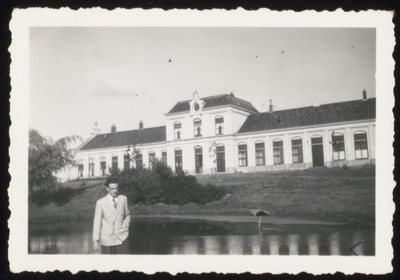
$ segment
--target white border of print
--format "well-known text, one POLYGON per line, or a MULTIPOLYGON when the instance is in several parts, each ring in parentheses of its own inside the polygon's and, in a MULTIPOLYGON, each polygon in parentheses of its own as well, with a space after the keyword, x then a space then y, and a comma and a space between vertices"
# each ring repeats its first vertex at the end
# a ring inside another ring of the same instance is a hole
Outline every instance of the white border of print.
POLYGON ((65 8, 57 10, 33 8, 24 10, 14 10, 11 23, 12 43, 10 49, 12 61, 11 70, 12 91, 11 96, 11 113, 12 125, 10 131, 11 142, 10 151, 10 171, 12 178, 9 189, 11 216, 9 223, 10 232, 9 247, 10 268, 12 272, 68 270, 72 272, 96 270, 102 272, 115 270, 144 272, 149 274, 165 271, 175 274, 181 272, 199 273, 204 272, 257 273, 299 273, 303 271, 316 274, 342 272, 346 274, 360 273, 375 274, 388 273, 392 271, 391 261, 393 257, 391 241, 393 234, 391 222, 394 211, 392 192, 395 185, 392 174, 394 161, 392 146, 394 121, 392 111, 394 105, 393 94, 394 80, 393 75, 394 63, 392 56, 395 41, 392 20, 393 13, 380 11, 346 12, 339 10, 332 12, 316 12, 312 11, 298 12, 274 12, 264 9, 256 11, 246 11, 242 9, 233 11, 217 10, 206 11, 178 10, 164 11, 160 9, 148 10, 104 10, 99 8, 74 11, 65 8), (27 221, 28 115, 29 26, 73 26, 258 26, 281 27, 371 27, 377 30, 376 84, 377 108, 376 144, 379 149, 376 160, 377 175, 376 182, 376 255, 368 257, 342 256, 199 256, 195 255, 165 256, 141 255, 117 256, 87 255, 27 255, 27 221))

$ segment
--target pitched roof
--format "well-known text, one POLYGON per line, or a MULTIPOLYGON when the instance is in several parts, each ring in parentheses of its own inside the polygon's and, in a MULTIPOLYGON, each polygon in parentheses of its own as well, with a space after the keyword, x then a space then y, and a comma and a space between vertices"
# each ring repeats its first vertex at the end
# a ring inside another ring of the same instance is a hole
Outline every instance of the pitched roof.
MULTIPOLYGON (((232 95, 224 94, 222 95, 213 96, 202 98, 200 99, 206 102, 203 108, 204 109, 220 106, 232 106, 246 110, 254 113, 258 113, 257 109, 249 102, 235 97, 232 95)), ((189 104, 191 100, 182 101, 177 103, 167 114, 175 113, 188 112, 190 111, 190 104, 189 104)))
POLYGON ((258 114, 250 114, 238 132, 239 133, 244 133, 268 130, 317 125, 340 122, 371 119, 375 119, 376 115, 376 98, 371 98, 365 101, 359 100, 327 104, 316 107, 307 107, 277 111, 271 113, 267 112, 258 114))
POLYGON ((148 143, 161 142, 166 142, 166 126, 161 126, 159 127, 147 128, 139 130, 140 129, 134 130, 117 132, 113 133, 101 134, 97 135, 87 143, 78 150, 84 150, 105 148, 123 146, 142 144, 148 143))

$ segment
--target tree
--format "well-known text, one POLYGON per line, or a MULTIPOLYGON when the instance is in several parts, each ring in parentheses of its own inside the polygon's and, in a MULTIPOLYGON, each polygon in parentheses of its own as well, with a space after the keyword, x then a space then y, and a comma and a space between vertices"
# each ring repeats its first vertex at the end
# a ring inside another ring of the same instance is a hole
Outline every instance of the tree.
POLYGON ((58 181, 56 176, 58 172, 65 169, 66 167, 74 165, 73 151, 70 149, 70 145, 78 142, 78 141, 82 142, 84 140, 79 136, 74 135, 72 136, 64 137, 54 142, 51 137, 44 137, 36 130, 30 128, 29 135, 29 148, 28 177, 29 193, 31 193, 35 187, 48 192, 52 192, 58 184, 58 181))
POLYGON ((215 177, 216 179, 217 171, 216 163, 217 147, 216 149, 217 145, 216 142, 212 142, 210 146, 209 151, 210 156, 212 159, 212 177, 216 176, 215 177))
POLYGON ((339 159, 335 160, 334 156, 336 151, 343 149, 343 142, 335 139, 335 131, 333 131, 331 135, 331 139, 333 139, 329 142, 332 146, 332 167, 338 167, 339 165, 339 159))

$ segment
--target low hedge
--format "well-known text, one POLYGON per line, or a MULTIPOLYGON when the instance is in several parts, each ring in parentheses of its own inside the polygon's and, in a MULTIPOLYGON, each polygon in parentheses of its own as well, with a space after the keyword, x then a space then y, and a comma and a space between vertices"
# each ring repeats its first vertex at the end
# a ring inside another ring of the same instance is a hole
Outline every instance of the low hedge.
POLYGON ((216 187, 212 184, 208 184, 204 186, 197 182, 196 178, 183 172, 174 173, 171 168, 163 162, 155 160, 150 168, 132 168, 129 170, 111 172, 111 176, 118 178, 120 191, 128 197, 129 201, 133 204, 141 203, 147 205, 161 203, 182 205, 190 203, 194 203, 203 204, 221 199, 226 193, 225 189, 216 187))

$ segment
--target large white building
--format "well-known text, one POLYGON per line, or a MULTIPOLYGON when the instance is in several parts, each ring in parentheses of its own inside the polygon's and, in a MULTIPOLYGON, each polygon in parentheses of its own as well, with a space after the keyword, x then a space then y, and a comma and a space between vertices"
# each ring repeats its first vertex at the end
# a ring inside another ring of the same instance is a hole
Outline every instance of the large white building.
POLYGON ((244 172, 301 169, 322 166, 362 165, 375 162, 375 118, 376 98, 368 99, 364 90, 363 97, 358 100, 319 105, 317 98, 313 106, 277 111, 272 111, 272 104, 269 111, 261 113, 256 110, 251 103, 236 97, 232 94, 227 94, 202 98, 195 92, 191 100, 178 102, 165 116, 166 126, 144 128, 141 121, 139 129, 118 132, 113 124, 110 133, 96 134, 78 148, 76 154, 78 168, 73 176, 82 178, 99 177, 108 174, 109 168, 120 169, 128 168, 136 164, 148 166, 152 158, 162 159, 175 170, 181 169, 191 174, 200 174, 244 172), (140 156, 133 161, 131 161, 133 147, 140 150, 140 156))

